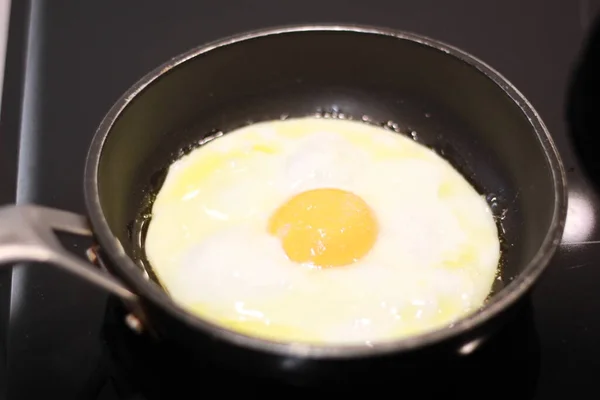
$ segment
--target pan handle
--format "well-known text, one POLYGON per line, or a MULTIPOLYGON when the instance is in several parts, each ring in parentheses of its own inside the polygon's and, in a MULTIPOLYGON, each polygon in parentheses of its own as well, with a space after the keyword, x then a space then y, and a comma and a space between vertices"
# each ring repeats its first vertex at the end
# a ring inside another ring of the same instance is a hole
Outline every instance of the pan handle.
POLYGON ((53 265, 78 276, 91 283, 117 296, 130 305, 138 304, 138 296, 133 293, 115 278, 101 271, 92 264, 85 261, 64 249, 57 238, 55 232, 62 232, 85 236, 92 236, 91 230, 85 217, 73 213, 35 205, 13 205, 0 207, 0 267, 9 266, 18 262, 39 262, 53 265))

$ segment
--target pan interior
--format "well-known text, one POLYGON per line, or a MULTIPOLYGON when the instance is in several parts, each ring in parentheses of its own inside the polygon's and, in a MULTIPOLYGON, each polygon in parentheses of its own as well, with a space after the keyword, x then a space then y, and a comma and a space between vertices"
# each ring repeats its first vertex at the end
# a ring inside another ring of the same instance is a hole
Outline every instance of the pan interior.
POLYGON ((521 273, 540 247, 550 226, 554 209, 554 183, 544 151, 532 125, 516 103, 490 78, 464 61, 433 48, 410 40, 358 32, 310 31, 285 33, 254 38, 224 46, 196 56, 162 74, 130 102, 116 120, 103 146, 98 173, 98 183, 102 210, 112 231, 128 254, 138 262, 141 272, 154 277, 143 256, 143 234, 153 196, 159 189, 169 164, 216 132, 226 132, 253 122, 318 114, 323 117, 363 119, 415 137, 419 142, 432 148, 454 165, 480 192, 486 195, 501 227, 502 255, 501 278, 494 288, 494 294, 521 273))

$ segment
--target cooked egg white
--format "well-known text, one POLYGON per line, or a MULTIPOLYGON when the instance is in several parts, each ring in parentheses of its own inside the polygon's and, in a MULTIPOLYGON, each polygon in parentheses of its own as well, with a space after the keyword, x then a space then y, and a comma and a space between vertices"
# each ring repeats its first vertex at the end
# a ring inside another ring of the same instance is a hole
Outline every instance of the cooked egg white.
POLYGON ((243 333, 274 340, 319 343, 370 342, 401 338, 442 327, 480 307, 489 293, 498 268, 500 251, 497 227, 486 201, 450 164, 429 149, 402 135, 359 122, 312 118, 303 118, 253 124, 213 140, 172 164, 155 201, 145 243, 147 257, 159 279, 175 300, 201 317, 243 333))

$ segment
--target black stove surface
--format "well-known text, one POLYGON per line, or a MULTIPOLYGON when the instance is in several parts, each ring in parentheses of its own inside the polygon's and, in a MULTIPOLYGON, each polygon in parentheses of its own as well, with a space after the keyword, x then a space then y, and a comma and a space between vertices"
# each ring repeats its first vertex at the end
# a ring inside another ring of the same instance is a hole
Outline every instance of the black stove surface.
MULTIPOLYGON (((309 22, 349 22, 387 26, 424 34, 463 48, 496 68, 519 88, 538 110, 556 141, 568 171, 570 204, 563 245, 522 313, 485 347, 459 360, 442 360, 415 380, 426 393, 468 396, 469 381, 487 388, 479 394, 500 394, 523 399, 553 399, 597 397, 600 392, 595 381, 600 367, 600 272, 596 260, 600 260, 600 201, 584 176, 570 144, 564 113, 569 75, 599 6, 600 0, 508 0, 400 1, 306 0, 299 2, 270 0, 240 1, 212 1, 104 0, 99 2, 34 0, 13 1, 0 129, 0 202, 37 203, 84 213, 82 178, 86 150, 97 125, 112 103, 142 75, 170 57, 202 43, 237 32, 274 25, 309 22)), ((101 291, 64 273, 42 265, 27 265, 0 273, 0 399, 140 399, 161 398, 161 388, 173 387, 182 370, 163 366, 185 366, 185 359, 173 359, 170 344, 141 339, 124 327, 122 310, 101 291)), ((228 382, 249 391, 262 387, 291 390, 268 382, 262 382, 208 369, 198 376, 184 376, 198 389, 226 387, 228 382)), ((83 253, 88 243, 70 241, 74 251, 83 253)), ((404 385, 414 377, 401 376, 398 385, 404 385)))

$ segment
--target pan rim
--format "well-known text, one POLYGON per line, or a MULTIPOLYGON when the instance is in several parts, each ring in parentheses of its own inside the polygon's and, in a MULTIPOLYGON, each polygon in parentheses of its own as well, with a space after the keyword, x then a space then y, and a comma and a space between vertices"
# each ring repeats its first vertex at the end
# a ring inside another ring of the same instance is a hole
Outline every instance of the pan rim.
POLYGON ((469 53, 440 41, 422 35, 394 29, 356 24, 324 23, 277 26, 240 33, 199 46, 172 58, 142 77, 119 98, 107 113, 96 131, 88 151, 84 175, 84 189, 85 201, 91 225, 101 247, 132 285, 132 289, 145 300, 155 303, 171 316, 178 319, 189 327, 221 340, 240 346, 287 357, 301 357, 317 359, 339 359, 372 356, 378 356, 415 350, 457 337, 488 322, 510 307, 526 294, 546 268, 560 243, 565 224, 567 207, 567 187, 565 170, 556 146, 548 130, 536 110, 517 88, 493 68, 469 53), (101 207, 98 183, 99 167, 104 145, 114 124, 128 105, 133 100, 155 81, 172 69, 196 57, 221 47, 276 35, 296 34, 305 32, 344 32, 389 37, 416 43, 444 53, 459 60, 476 69, 494 82, 519 108, 527 118, 542 148, 551 173, 554 186, 554 208, 550 226, 542 243, 534 256, 519 275, 496 295, 479 311, 460 319, 453 326, 406 338, 374 343, 368 346, 361 344, 312 344, 281 342, 249 336, 220 326, 193 314, 182 308, 163 291, 145 279, 134 262, 125 252, 122 246, 109 227, 101 207))

